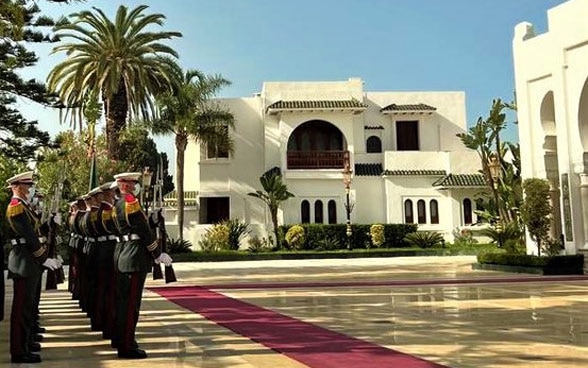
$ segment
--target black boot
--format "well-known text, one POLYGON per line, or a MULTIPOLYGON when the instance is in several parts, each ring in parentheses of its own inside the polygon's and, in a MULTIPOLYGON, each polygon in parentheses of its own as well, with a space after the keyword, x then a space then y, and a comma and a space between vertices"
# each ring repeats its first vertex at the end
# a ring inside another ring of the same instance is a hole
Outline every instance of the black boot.
POLYGON ((128 350, 124 351, 120 350, 118 352, 118 356, 119 358, 130 359, 143 359, 147 358, 147 355, 145 351, 141 349, 135 348, 137 349, 128 350))
POLYGON ((11 362, 14 363, 40 363, 42 358, 38 355, 34 354, 27 354, 29 355, 16 356, 12 356, 11 358, 11 362))

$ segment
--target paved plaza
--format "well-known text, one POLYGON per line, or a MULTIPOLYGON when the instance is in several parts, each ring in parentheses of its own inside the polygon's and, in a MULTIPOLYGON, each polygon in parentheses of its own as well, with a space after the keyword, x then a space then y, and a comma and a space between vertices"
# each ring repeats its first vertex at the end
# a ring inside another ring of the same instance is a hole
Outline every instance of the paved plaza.
MULTIPOLYGON (((588 367, 588 277, 546 277, 470 270, 475 257, 427 257, 201 263, 179 263, 174 265, 179 282, 167 285, 161 280, 148 280, 136 337, 150 359, 139 361, 117 359, 115 350, 95 332, 90 331, 89 322, 66 291, 67 285, 60 285, 59 290, 43 292, 41 306, 42 325, 47 328, 42 346, 42 363, 28 366, 43 367, 175 367, 296 368, 301 367, 324 368, 320 364, 308 365, 291 351, 305 351, 304 341, 294 349, 282 351, 271 344, 272 332, 270 328, 265 337, 246 333, 246 326, 236 321, 221 324, 208 309, 192 310, 184 308, 164 297, 160 287, 198 286, 234 301, 295 321, 303 321, 305 326, 351 338, 422 360, 423 366, 480 367, 588 367)), ((8 348, 8 317, 0 325, 0 367, 10 367, 8 348)), ((12 282, 8 280, 6 317, 11 303, 12 282)), ((366 361, 355 366, 378 367, 366 361)), ((311 344, 314 337, 310 335, 304 340, 311 344)))

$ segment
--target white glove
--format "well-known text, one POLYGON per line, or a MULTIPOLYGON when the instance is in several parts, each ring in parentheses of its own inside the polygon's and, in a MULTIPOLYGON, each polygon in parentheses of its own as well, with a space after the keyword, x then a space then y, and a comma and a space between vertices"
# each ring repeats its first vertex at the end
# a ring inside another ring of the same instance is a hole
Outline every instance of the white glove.
POLYGON ((62 224, 62 220, 61 215, 62 214, 58 213, 56 214, 55 215, 53 221, 54 219, 54 221, 57 225, 61 225, 62 224))
POLYGON ((170 266, 171 265, 173 261, 171 257, 166 253, 161 253, 159 257, 155 259, 155 263, 158 264, 162 263, 166 266, 170 266))
POLYGON ((61 265, 60 263, 57 259, 51 258, 49 258, 44 261, 43 266, 51 270, 55 270, 62 266, 61 265))
POLYGON ((62 266, 64 261, 63 262, 63 258, 59 255, 57 255, 56 260, 60 263, 60 267, 62 266))

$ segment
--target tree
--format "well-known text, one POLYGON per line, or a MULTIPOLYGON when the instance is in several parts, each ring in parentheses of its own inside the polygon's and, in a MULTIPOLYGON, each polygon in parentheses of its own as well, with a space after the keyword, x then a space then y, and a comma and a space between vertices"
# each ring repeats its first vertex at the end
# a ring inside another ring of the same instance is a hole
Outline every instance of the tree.
POLYGON ((174 135, 176 152, 176 179, 177 187, 179 239, 183 241, 184 207, 184 157, 189 139, 210 146, 218 147, 229 152, 233 152, 233 143, 228 130, 234 128, 234 115, 218 103, 214 103, 211 99, 221 88, 231 83, 220 75, 210 76, 206 75, 196 70, 187 70, 184 74, 177 65, 174 72, 177 82, 172 90, 156 95, 158 114, 156 118, 146 122, 150 130, 157 135, 174 135))
POLYGON ((153 95, 158 92, 169 89, 172 83, 170 76, 172 58, 162 56, 178 56, 175 50, 161 43, 160 41, 182 36, 180 32, 154 32, 147 29, 155 25, 161 26, 165 17, 161 14, 145 14, 146 5, 141 5, 129 11, 124 5, 118 8, 114 22, 109 19, 102 10, 95 8, 91 11, 84 11, 70 15, 73 21, 56 26, 56 36, 62 39, 73 39, 74 41, 59 45, 53 49, 53 53, 65 52, 68 58, 53 68, 48 76, 48 85, 51 91, 56 92, 65 106, 71 109, 82 108, 87 95, 91 93, 101 94, 105 112, 106 122, 107 150, 110 158, 125 158, 126 151, 119 151, 118 141, 120 133, 126 125, 128 115, 146 118, 154 113, 153 95))
POLYGON ((295 195, 288 191, 286 186, 282 181, 282 177, 278 170, 273 169, 266 171, 260 178, 260 182, 264 191, 258 190, 247 194, 260 199, 266 204, 269 209, 277 248, 280 248, 280 241, 278 231, 278 217, 277 219, 278 210, 283 202, 290 198, 294 197, 295 195))
POLYGON ((547 241, 550 228, 552 208, 550 204, 550 194, 549 192, 550 186, 548 181, 544 179, 530 178, 532 179, 525 179, 523 183, 523 188, 525 196, 524 202, 521 207, 521 217, 533 241, 537 244, 538 254, 540 257, 542 243, 547 241))
POLYGON ((477 151, 481 162, 481 172, 484 176, 492 192, 496 191, 497 196, 501 199, 498 204, 489 197, 490 208, 494 213, 488 217, 494 217, 498 216, 506 222, 518 221, 516 209, 520 208, 522 201, 521 173, 519 145, 502 142, 500 138, 500 133, 506 126, 506 118, 505 109, 515 110, 516 108, 513 103, 506 103, 496 98, 492 103, 489 115, 486 119, 479 117, 475 125, 469 129, 468 133, 457 134, 464 146, 477 151), (500 165, 501 174, 497 181, 495 189, 488 162, 493 152, 496 152, 497 158, 500 165), (513 157, 509 162, 504 159, 508 152, 513 157))
MULTIPOLYGON (((37 121, 29 121, 23 117, 15 106, 18 98, 23 98, 49 107, 56 106, 57 100, 54 96, 49 95, 44 84, 34 79, 24 80, 18 72, 24 68, 33 66, 37 63, 38 58, 35 53, 28 50, 26 46, 33 42, 54 42, 56 39, 43 32, 42 27, 55 25, 54 21, 48 17, 42 16, 36 2, 23 0, 5 0, 0 3, 0 155, 23 161, 33 158, 37 149, 50 143, 49 133, 38 130, 37 121)), ((63 0, 54 0, 51 2, 68 2, 63 0)))

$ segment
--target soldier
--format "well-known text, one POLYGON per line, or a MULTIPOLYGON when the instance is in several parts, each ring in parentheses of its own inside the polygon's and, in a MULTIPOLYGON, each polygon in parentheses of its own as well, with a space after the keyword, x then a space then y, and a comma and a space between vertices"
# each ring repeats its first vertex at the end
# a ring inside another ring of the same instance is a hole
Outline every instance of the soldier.
POLYGON ((98 268, 96 262, 97 238, 101 235, 98 228, 98 206, 97 197, 101 190, 98 186, 91 190, 84 198, 87 210, 82 222, 82 228, 85 229, 86 239, 86 245, 84 249, 85 260, 84 267, 85 282, 82 291, 84 298, 84 304, 85 310, 90 318, 92 331, 101 331, 101 327, 94 325, 95 321, 96 292, 97 282, 97 274, 98 268))
POLYGON ((120 235, 119 241, 116 246, 114 258, 115 267, 118 272, 116 290, 116 316, 115 331, 112 344, 118 349, 119 358, 136 359, 142 359, 147 357, 146 352, 139 348, 134 336, 138 319, 143 289, 147 274, 151 271, 153 261, 167 265, 171 265, 172 259, 160 250, 154 235, 151 231, 147 218, 135 196, 140 192, 139 178, 141 173, 133 172, 114 175, 120 192, 120 197, 115 204, 113 215, 116 226, 120 235))
POLYGON ((68 226, 71 232, 70 235, 70 256, 68 288, 72 295, 72 300, 80 300, 80 253, 83 246, 83 236, 80 227, 80 221, 85 212, 85 203, 80 196, 78 197, 70 203, 70 212, 68 218, 68 226))
POLYGON ((111 339, 113 335, 115 310, 115 288, 116 276, 113 263, 115 247, 118 240, 118 233, 112 218, 112 212, 115 199, 115 192, 116 182, 110 182, 100 185, 102 191, 98 199, 100 202, 100 208, 98 214, 100 232, 104 235, 98 238, 98 251, 96 257, 96 262, 98 266, 98 279, 97 296, 96 317, 96 325, 101 326, 103 339, 111 339))
POLYGON ((30 171, 13 176, 7 182, 11 188, 13 195, 6 211, 6 216, 9 226, 7 233, 9 241, 13 247, 9 254, 8 266, 9 276, 13 281, 13 303, 11 312, 10 335, 10 344, 11 362, 16 363, 40 363, 42 358, 38 355, 32 354, 32 350, 37 350, 37 346, 31 347, 31 341, 33 333, 33 320, 35 309, 35 297, 41 271, 41 265, 51 269, 56 269, 62 265, 58 259, 47 258, 47 247, 40 242, 38 233, 40 220, 30 206, 30 202, 35 192, 33 177, 34 172, 30 171))

